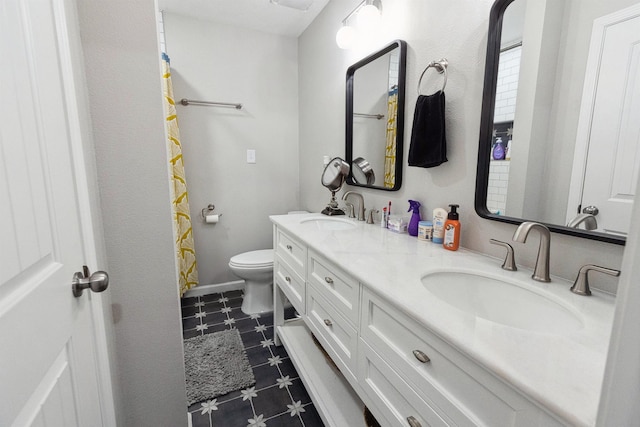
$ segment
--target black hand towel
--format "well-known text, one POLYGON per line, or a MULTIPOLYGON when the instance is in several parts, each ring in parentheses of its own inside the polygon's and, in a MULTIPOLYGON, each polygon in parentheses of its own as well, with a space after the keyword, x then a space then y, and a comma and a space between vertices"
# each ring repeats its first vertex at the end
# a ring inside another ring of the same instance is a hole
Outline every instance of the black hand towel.
POLYGON ((445 94, 441 90, 431 95, 420 95, 417 100, 414 116, 408 162, 409 166, 414 166, 428 168, 437 166, 447 161, 446 154, 445 113, 445 94))

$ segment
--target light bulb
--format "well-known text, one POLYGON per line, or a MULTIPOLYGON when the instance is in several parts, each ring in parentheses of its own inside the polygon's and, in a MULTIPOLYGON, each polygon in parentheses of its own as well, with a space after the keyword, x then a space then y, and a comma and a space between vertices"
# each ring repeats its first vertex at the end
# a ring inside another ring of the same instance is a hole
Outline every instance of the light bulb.
POLYGON ((356 30, 349 26, 345 25, 338 30, 336 37, 336 42, 338 46, 342 49, 347 49, 351 48, 353 44, 356 37, 356 30))
POLYGON ((381 17, 380 10, 372 4, 364 6, 358 13, 357 17, 359 26, 364 29, 367 30, 371 29, 377 25, 380 21, 381 17))

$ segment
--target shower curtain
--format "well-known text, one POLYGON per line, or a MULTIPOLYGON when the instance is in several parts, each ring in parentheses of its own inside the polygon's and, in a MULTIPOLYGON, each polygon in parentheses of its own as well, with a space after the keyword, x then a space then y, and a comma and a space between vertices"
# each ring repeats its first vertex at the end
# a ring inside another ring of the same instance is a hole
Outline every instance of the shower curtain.
POLYGON ((393 188, 395 184, 396 156, 397 115, 398 99, 398 86, 394 85, 389 91, 388 96, 387 128, 386 133, 385 157, 384 168, 384 188, 393 188))
POLYGON ((162 52, 162 78, 164 99, 165 123, 167 129, 168 141, 169 165, 171 180, 171 199, 172 203, 174 228, 176 240, 175 244, 177 268, 179 273, 178 284, 179 291, 181 298, 184 292, 198 284, 198 275, 189 205, 187 188, 175 104, 173 98, 173 93, 170 70, 170 60, 166 54, 162 52))

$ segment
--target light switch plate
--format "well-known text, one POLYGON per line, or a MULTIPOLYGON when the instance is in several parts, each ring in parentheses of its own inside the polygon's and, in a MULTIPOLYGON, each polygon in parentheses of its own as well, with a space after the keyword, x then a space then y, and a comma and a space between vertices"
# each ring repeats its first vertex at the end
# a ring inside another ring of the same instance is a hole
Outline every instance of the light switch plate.
POLYGON ((255 164, 256 162, 256 150, 252 149, 248 149, 247 152, 247 163, 251 164, 255 164))

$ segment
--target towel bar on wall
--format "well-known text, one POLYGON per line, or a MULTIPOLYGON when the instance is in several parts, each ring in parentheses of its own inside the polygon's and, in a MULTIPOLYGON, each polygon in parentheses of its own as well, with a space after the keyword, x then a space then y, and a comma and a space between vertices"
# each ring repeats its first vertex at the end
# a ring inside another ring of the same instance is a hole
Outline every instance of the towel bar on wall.
POLYGON ((241 103, 232 103, 218 102, 214 102, 195 100, 191 100, 184 98, 180 100, 180 104, 185 106, 192 105, 196 105, 217 106, 230 108, 241 109, 243 107, 241 103))
POLYGON ((353 116, 358 117, 369 118, 373 118, 379 120, 385 117, 383 114, 375 114, 357 113, 353 113, 353 116))

